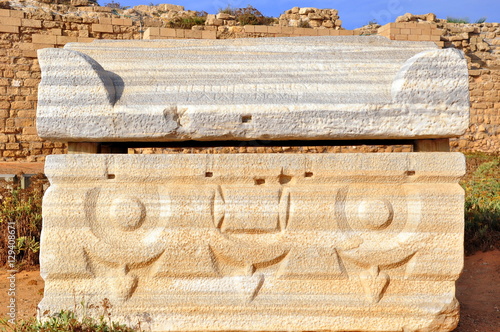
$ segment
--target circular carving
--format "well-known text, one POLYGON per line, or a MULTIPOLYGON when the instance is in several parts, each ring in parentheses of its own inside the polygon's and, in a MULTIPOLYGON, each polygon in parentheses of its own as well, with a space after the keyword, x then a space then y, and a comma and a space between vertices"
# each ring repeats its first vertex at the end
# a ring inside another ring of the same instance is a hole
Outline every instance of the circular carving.
POLYGON ((121 264, 135 264, 150 261, 161 254, 165 249, 165 244, 163 240, 163 231, 170 215, 169 200, 165 198, 165 193, 160 194, 156 186, 137 185, 132 187, 124 186, 118 186, 112 182, 87 191, 85 199, 85 210, 86 218, 89 228, 93 235, 88 241, 86 247, 90 254, 103 260, 121 264))
POLYGON ((368 186, 360 184, 349 186, 348 190, 341 191, 337 208, 337 216, 340 228, 351 234, 354 245, 340 249, 341 255, 355 262, 362 267, 378 266, 382 268, 392 268, 398 264, 402 264, 417 251, 414 242, 422 239, 421 235, 415 237, 414 233, 421 222, 422 209, 420 199, 419 192, 410 186, 403 186, 391 184, 375 184, 368 186), (359 241, 358 245, 354 240, 359 241))
POLYGON ((393 217, 393 209, 391 204, 385 200, 371 199, 369 200, 363 200, 359 205, 357 211, 357 216, 362 225, 363 225, 367 228, 375 230, 380 230, 385 228, 389 226, 392 221, 393 217))
POLYGON ((117 227, 118 227, 125 231, 132 231, 136 229, 141 226, 144 220, 146 215, 146 211, 144 205, 138 198, 129 196, 115 198, 112 203, 110 209, 110 216, 117 227))
POLYGON ((377 246, 381 244, 380 241, 386 243, 394 235, 398 234, 406 228, 409 215, 409 208, 411 207, 405 194, 400 187, 387 185, 377 185, 368 186, 358 185, 351 185, 348 192, 345 193, 345 201, 339 201, 339 211, 344 211, 338 217, 340 221, 340 227, 353 231, 365 241, 370 241, 377 246), (388 234, 382 234, 382 231, 390 231, 388 234))

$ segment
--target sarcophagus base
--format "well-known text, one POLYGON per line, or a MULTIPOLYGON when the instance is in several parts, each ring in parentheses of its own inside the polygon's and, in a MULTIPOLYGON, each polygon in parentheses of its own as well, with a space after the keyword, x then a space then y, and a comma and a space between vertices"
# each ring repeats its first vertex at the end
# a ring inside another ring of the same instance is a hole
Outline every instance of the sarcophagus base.
POLYGON ((458 323, 458 304, 455 299, 455 282, 462 268, 463 250, 463 215, 464 193, 457 180, 466 172, 463 155, 456 153, 422 153, 385 154, 313 154, 155 155, 61 155, 47 157, 46 172, 51 184, 44 198, 41 267, 46 286, 40 311, 53 313, 84 303, 89 306, 109 300, 112 319, 155 331, 218 331, 235 330, 258 331, 451 331, 458 323))

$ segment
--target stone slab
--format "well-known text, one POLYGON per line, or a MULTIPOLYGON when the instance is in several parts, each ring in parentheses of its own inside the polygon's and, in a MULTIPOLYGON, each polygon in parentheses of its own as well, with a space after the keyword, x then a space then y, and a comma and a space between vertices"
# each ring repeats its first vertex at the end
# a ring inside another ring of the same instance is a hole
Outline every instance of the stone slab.
POLYGON ((199 140, 376 139, 412 139, 453 137, 461 135, 468 128, 469 104, 467 63, 460 51, 453 49, 440 50, 432 42, 409 42, 391 41, 379 36, 321 36, 323 37, 261 38, 224 40, 100 41, 66 44, 65 49, 44 49, 38 51, 42 74, 38 97, 37 130, 42 139, 67 141, 168 141, 199 140))
MULTIPOLYGON (((356 154, 112 155, 51 155, 46 158, 45 173, 52 184, 43 199, 43 226, 40 263, 45 286, 40 312, 53 313, 84 303, 88 307, 108 299, 112 318, 135 326, 140 321, 142 329, 157 331, 451 331, 458 322, 458 304, 455 298, 455 283, 461 271, 463 262, 464 192, 457 182, 465 172, 465 159, 461 153, 423 153, 356 154)), ((87 314, 103 315, 101 309, 87 309, 87 314)))

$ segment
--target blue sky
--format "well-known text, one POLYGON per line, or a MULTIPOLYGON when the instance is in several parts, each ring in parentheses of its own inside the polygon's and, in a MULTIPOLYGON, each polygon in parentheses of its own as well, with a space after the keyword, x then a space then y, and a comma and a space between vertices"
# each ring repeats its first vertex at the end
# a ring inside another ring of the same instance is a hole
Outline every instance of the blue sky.
MULTIPOLYGON (((206 11, 210 14, 217 13, 219 8, 225 8, 228 4, 234 7, 245 7, 249 4, 261 11, 264 15, 277 17, 286 10, 296 6, 301 7, 309 7, 337 9, 344 28, 352 29, 362 26, 375 19, 380 25, 392 22, 399 16, 409 12, 413 14, 425 14, 431 12, 436 14, 438 18, 455 17, 468 17, 472 23, 482 17, 487 17, 487 22, 500 22, 500 0, 456 0, 452 1, 430 0, 333 0, 329 1, 323 0, 300 1, 296 0, 180 0, 161 1, 157 0, 114 0, 124 6, 133 6, 141 4, 160 3, 169 3, 181 5, 190 10, 206 11)), ((99 0, 101 5, 111 1, 99 0)))

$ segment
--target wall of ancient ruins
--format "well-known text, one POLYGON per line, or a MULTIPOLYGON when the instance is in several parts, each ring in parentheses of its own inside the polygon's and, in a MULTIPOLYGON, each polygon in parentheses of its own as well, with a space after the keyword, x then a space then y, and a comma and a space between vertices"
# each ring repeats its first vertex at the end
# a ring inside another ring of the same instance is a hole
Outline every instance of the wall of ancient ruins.
MULTIPOLYGON (((469 63, 471 104, 470 127, 464 135, 451 141, 452 149, 458 151, 500 152, 500 23, 464 24, 447 23, 434 17, 422 19, 410 16, 379 28, 370 26, 354 30, 344 30, 337 15, 318 11, 319 14, 331 16, 322 18, 334 23, 320 24, 316 12, 304 13, 302 17, 312 18, 314 28, 305 28, 303 23, 291 22, 299 12, 285 14, 272 26, 247 25, 243 26, 218 20, 216 15, 203 26, 195 26, 191 29, 171 29, 163 17, 173 9, 164 8, 164 13, 158 16, 125 15, 107 7, 78 7, 77 13, 70 13, 24 8, 0 9, 0 161, 43 161, 46 155, 66 153, 67 147, 65 143, 44 141, 37 136, 35 121, 37 102, 37 87, 41 77, 37 56, 37 49, 52 47, 59 48, 70 42, 90 42, 95 39, 157 39, 180 38, 213 39, 260 37, 365 35, 377 33, 393 40, 433 41, 442 48, 454 47, 464 51, 469 63)), ((259 148, 248 145, 235 148, 220 148, 222 152, 242 152, 285 151, 289 148, 259 148)), ((342 147, 292 148, 307 152, 343 152, 342 147)), ((410 147, 385 146, 381 148, 365 148, 365 151, 409 151, 410 147)), ((135 153, 147 153, 158 152, 153 149, 138 149, 135 153)), ((177 152, 186 152, 184 148, 177 152)))

